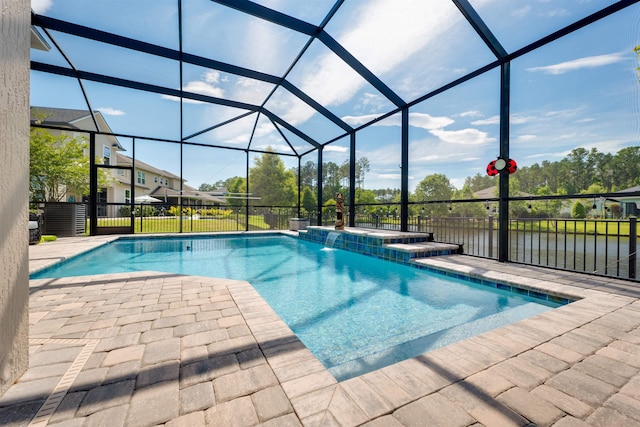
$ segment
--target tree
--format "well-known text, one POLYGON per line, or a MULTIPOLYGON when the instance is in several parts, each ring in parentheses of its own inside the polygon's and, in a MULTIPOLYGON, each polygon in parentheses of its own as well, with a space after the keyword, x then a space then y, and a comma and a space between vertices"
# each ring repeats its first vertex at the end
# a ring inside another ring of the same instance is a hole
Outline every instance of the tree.
POLYGON ((308 187, 313 190, 317 189, 316 188, 317 174, 317 167, 315 162, 311 161, 307 161, 301 168, 300 179, 300 183, 301 187, 308 187))
POLYGON ((201 191, 213 191, 227 188, 227 184, 229 180, 229 179, 225 180, 219 180, 215 183, 211 184, 204 183, 200 185, 198 189, 201 191))
POLYGON ((472 177, 467 177, 465 180, 464 185, 469 187, 472 193, 491 187, 496 185, 496 177, 491 177, 485 174, 476 173, 476 175, 472 177))
POLYGON ((358 159, 356 163, 356 183, 359 189, 364 189, 364 183, 365 175, 370 169, 370 164, 368 158, 363 156, 358 159))
POLYGON ((342 162, 339 168, 340 179, 341 185, 344 189, 345 188, 349 187, 350 169, 350 161, 347 159, 342 162))
POLYGON ((578 219, 582 219, 586 218, 586 211, 585 207, 581 202, 577 201, 576 201, 573 206, 571 212, 571 213, 572 218, 578 219))
POLYGON ((640 184, 640 146, 632 146, 623 148, 617 152, 613 159, 612 164, 616 168, 612 168, 613 172, 612 177, 616 188, 623 189, 635 186, 640 184))
POLYGON ((323 195, 323 202, 325 202, 329 199, 334 199, 336 192, 342 192, 341 182, 340 167, 335 163, 333 162, 323 163, 322 175, 323 195))
POLYGON ((317 211, 317 198, 315 194, 310 187, 306 186, 305 185, 302 196, 301 201, 302 208, 308 212, 317 211))
MULTIPOLYGON (((446 201, 451 200, 453 194, 454 188, 445 174, 433 174, 425 177, 418 185, 415 190, 415 196, 418 201, 446 201)), ((429 210, 428 214, 439 215, 445 215, 448 211, 448 206, 445 204, 430 204, 425 206, 425 212, 429 210)))
POLYGON ((268 148, 266 153, 255 159, 255 166, 250 169, 249 178, 250 191, 262 199, 254 204, 268 206, 294 206, 297 202, 296 180, 292 170, 286 170, 283 162, 278 155, 274 153, 272 149, 268 148))
MULTIPOLYGON (((227 179, 225 182, 225 186, 227 189, 228 193, 242 194, 246 193, 246 179, 238 176, 227 179)), ((237 199, 232 197, 227 199, 228 204, 232 206, 241 206, 245 204, 245 199, 236 195, 237 199)))
POLYGON ((568 163, 570 174, 569 184, 567 188, 569 194, 574 194, 586 189, 593 180, 595 175, 594 157, 586 149, 579 147, 570 152, 566 159, 568 163))
MULTIPOLYGON (((532 210, 535 217, 554 217, 558 215, 562 207, 562 200, 552 199, 545 200, 540 200, 532 202, 532 210)), ((566 194, 566 192, 562 189, 554 193, 548 184, 536 190, 535 195, 540 196, 547 196, 557 194, 566 194)))
MULTIPOLYGON (((476 218, 486 216, 486 210, 484 206, 480 201, 476 203, 461 203, 453 204, 453 213, 457 216, 476 218)), ((473 192, 469 185, 465 184, 461 190, 455 192, 453 196, 453 200, 465 200, 474 199, 473 192)))
MULTIPOLYGON (((89 169, 90 165, 89 158, 85 153, 88 148, 88 144, 84 139, 63 134, 55 136, 45 129, 32 127, 30 133, 30 195, 33 201, 52 201, 57 202, 62 201, 67 193, 72 191, 81 195, 89 195, 89 169)), ((101 181, 105 181, 104 174, 101 181)))

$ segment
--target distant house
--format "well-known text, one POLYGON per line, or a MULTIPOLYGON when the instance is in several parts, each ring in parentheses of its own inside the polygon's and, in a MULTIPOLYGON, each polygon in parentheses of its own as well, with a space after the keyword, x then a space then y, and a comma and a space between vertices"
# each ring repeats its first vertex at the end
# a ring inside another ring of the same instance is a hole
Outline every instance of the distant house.
POLYGON ((621 214, 623 218, 627 218, 632 215, 637 217, 640 212, 640 195, 629 195, 631 194, 640 192, 640 186, 636 186, 616 192, 616 196, 609 199, 610 200, 615 200, 621 204, 621 214))
MULTIPOLYGON (((136 159, 134 173, 134 182, 136 197, 147 195, 155 198, 166 204, 179 205, 182 198, 183 204, 196 205, 218 205, 226 203, 225 197, 217 197, 208 192, 203 192, 187 185, 183 180, 181 194, 180 187, 180 177, 168 171, 160 169, 136 159)), ((130 203, 130 189, 131 177, 129 171, 120 168, 118 172, 115 192, 123 203, 130 203)), ((133 166, 133 159, 121 153, 117 153, 117 164, 124 166, 133 166)))
MULTIPOLYGON (((183 204, 196 205, 219 205, 227 203, 222 194, 199 191, 189 186, 182 179, 182 191, 180 177, 168 171, 160 169, 137 159, 135 163, 131 157, 121 154, 125 150, 115 136, 96 134, 96 155, 100 157, 102 165, 122 166, 130 169, 106 169, 112 178, 108 186, 99 190, 98 197, 98 216, 118 216, 120 211, 118 205, 108 209, 108 204, 130 205, 132 198, 144 196, 151 196, 169 205, 179 205, 182 198, 183 204), (133 171, 134 195, 131 191, 132 167, 133 171)), ((44 114, 43 124, 62 128, 66 130, 48 129, 53 135, 65 134, 75 137, 87 137, 87 133, 81 131, 95 131, 113 133, 102 114, 98 111, 94 112, 98 127, 97 129, 89 111, 85 110, 31 107, 32 124, 44 114)), ((86 201, 86 197, 75 194, 70 189, 66 196, 66 202, 75 202, 86 201)))
MULTIPOLYGON (((112 132, 103 115, 98 111, 94 112, 95 117, 97 124, 97 129, 89 110, 64 109, 41 107, 31 107, 31 122, 34 123, 38 120, 43 124, 68 129, 68 130, 47 129, 54 135, 66 134, 72 137, 80 137, 88 139, 88 134, 81 131, 95 131, 111 133, 112 132)), ((103 165, 115 165, 115 157, 117 152, 124 150, 116 137, 109 135, 102 135, 98 134, 96 137, 96 156, 101 157, 103 165)), ((109 203, 118 201, 113 191, 108 188, 103 188, 98 195, 98 203, 109 203)), ((66 202, 79 202, 83 201, 82 195, 76 194, 70 189, 66 196, 66 202)))

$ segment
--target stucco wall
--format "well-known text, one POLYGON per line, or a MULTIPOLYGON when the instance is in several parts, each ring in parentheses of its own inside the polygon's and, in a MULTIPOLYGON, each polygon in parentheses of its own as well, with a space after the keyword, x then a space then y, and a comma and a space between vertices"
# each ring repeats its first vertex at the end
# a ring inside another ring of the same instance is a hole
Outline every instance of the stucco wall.
POLYGON ((28 362, 28 194, 29 136, 29 82, 30 0, 0 0, 0 192, 0 396, 26 370, 28 362))

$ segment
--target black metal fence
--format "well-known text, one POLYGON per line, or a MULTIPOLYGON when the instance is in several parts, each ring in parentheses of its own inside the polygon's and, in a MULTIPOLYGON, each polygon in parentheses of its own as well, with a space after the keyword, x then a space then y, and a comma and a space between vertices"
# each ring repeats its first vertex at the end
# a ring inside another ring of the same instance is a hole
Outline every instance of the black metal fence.
MULTIPOLYGON (((509 261, 600 275, 637 280, 638 260, 636 253, 637 231, 636 220, 633 216, 626 219, 605 219, 535 218, 519 217, 508 221, 509 237, 509 261)), ((147 204, 136 204, 132 213, 129 205, 108 203, 98 206, 98 228, 106 231, 125 232, 133 227, 133 233, 224 232, 252 230, 285 230, 290 228, 290 219, 301 216, 309 219, 310 225, 317 225, 317 212, 300 212, 294 207, 237 206, 217 206, 183 205, 182 209, 176 206, 161 203, 147 204)), ((435 241, 460 244, 468 255, 496 259, 498 255, 498 222, 493 210, 482 208, 485 215, 463 216, 449 208, 444 215, 425 215, 418 205, 413 210, 419 212, 408 217, 408 231, 433 234, 435 241)), ((357 206, 354 221, 356 227, 392 230, 401 230, 401 225, 397 207, 382 206, 357 206)), ((322 224, 333 225, 335 220, 335 209, 328 207, 321 214, 322 224)), ((87 225, 85 234, 91 234, 85 217, 87 225)), ((346 212, 346 223, 350 218, 350 213, 346 212)), ((40 209, 45 210, 42 203, 40 209)))

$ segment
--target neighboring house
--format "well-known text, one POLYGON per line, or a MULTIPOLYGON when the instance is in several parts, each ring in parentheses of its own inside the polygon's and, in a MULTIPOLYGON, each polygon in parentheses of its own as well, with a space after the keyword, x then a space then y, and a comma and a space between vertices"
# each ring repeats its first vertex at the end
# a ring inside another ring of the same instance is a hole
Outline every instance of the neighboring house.
MULTIPOLYGON (((227 203, 224 197, 217 197, 206 192, 201 192, 187 185, 182 180, 182 197, 180 192, 180 177, 170 172, 158 168, 136 159, 133 174, 135 194, 131 194, 131 169, 102 169, 111 175, 108 186, 99 190, 98 197, 98 216, 120 216, 119 206, 108 206, 108 204, 130 204, 132 197, 151 196, 166 204, 179 205, 181 197, 184 204, 195 205, 218 205, 227 203)), ((94 112, 98 128, 97 130, 89 110, 64 109, 41 107, 31 107, 32 123, 41 115, 46 115, 43 124, 64 128, 69 130, 48 129, 52 134, 57 135, 64 133, 74 137, 85 137, 88 141, 88 134, 81 131, 96 131, 112 133, 103 115, 98 111, 94 112)), ((133 159, 120 152, 125 150, 115 136, 96 134, 96 155, 101 158, 100 164, 114 166, 133 167, 133 159)), ((87 201, 87 198, 69 191, 66 195, 65 201, 70 202, 87 201)))
MULTIPOLYGON (((180 177, 168 171, 157 168, 139 160, 135 160, 134 182, 136 197, 147 195, 155 198, 166 204, 179 206, 181 197, 184 204, 193 205, 218 205, 226 203, 225 197, 217 197, 207 192, 203 192, 187 185, 183 179, 181 196, 180 189, 180 177)), ((117 177, 117 183, 115 187, 115 192, 121 199, 123 203, 130 203, 130 189, 131 177, 129 171, 119 169, 117 177)), ((117 164, 124 166, 133 166, 133 159, 121 153, 117 153, 117 164)))
MULTIPOLYGON (((84 138, 88 141, 89 137, 88 133, 82 131, 95 131, 112 133, 103 115, 98 111, 94 112, 95 118, 98 126, 97 130, 89 110, 66 109, 39 107, 31 107, 31 119, 32 123, 44 116, 43 124, 70 129, 68 130, 47 129, 54 135, 66 134, 72 137, 84 138)), ((116 137, 109 135, 102 135, 98 134, 96 137, 96 156, 101 158, 101 163, 105 165, 115 165, 114 159, 117 152, 124 150, 116 137)), ((98 203, 110 203, 119 202, 111 188, 102 188, 98 195, 98 203)), ((65 201, 70 202, 79 202, 84 201, 82 195, 76 194, 70 190, 66 195, 65 201)))
POLYGON ((615 200, 621 204, 621 214, 623 218, 627 218, 632 215, 634 216, 638 216, 640 212, 640 196, 629 196, 626 194, 640 192, 640 186, 636 186, 616 192, 616 196, 613 198, 609 198, 609 200, 615 200))

